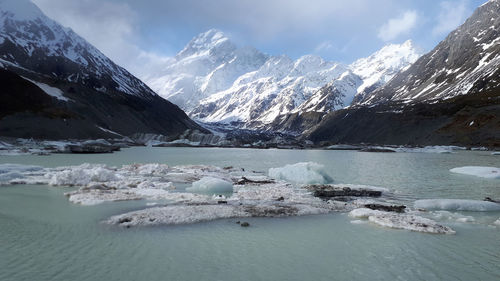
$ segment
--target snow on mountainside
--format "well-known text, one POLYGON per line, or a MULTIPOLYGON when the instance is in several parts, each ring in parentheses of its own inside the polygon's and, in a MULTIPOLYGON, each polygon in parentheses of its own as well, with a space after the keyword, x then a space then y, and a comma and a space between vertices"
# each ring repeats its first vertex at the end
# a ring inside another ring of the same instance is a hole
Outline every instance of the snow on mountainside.
POLYGON ((420 50, 414 46, 412 41, 408 40, 402 44, 390 44, 366 58, 361 58, 350 65, 351 70, 360 77, 363 81, 362 85, 357 88, 358 95, 354 100, 359 100, 374 90, 385 84, 394 77, 395 74, 410 67, 422 54, 421 50, 420 50))
POLYGON ((147 83, 162 96, 175 103, 188 112, 191 117, 206 122, 244 122, 246 127, 254 127, 271 122, 279 116, 291 113, 312 111, 319 112, 327 112, 348 106, 359 93, 365 95, 375 88, 385 84, 398 71, 407 67, 420 56, 410 41, 400 45, 389 45, 367 58, 361 59, 349 66, 327 61, 315 55, 306 55, 294 61, 285 55, 279 56, 268 56, 251 47, 239 48, 228 39, 222 32, 213 29, 197 36, 180 52, 176 56, 159 76, 146 78, 147 83))
POLYGON ((358 104, 367 105, 392 101, 422 102, 449 99, 461 95, 483 92, 500 86, 500 0, 491 0, 478 8, 466 22, 451 33, 430 52, 419 59, 409 68, 395 76, 390 82, 370 95, 363 98, 358 104))
MULTIPOLYGON (((307 55, 294 61, 286 56, 272 57, 257 71, 245 74, 236 80, 231 88, 213 95, 201 101, 199 106, 192 111, 192 116, 206 122, 227 122, 236 121, 248 123, 256 122, 261 123, 267 123, 271 122, 280 115, 293 112, 301 105, 308 100, 324 85, 330 81, 338 79, 344 75, 353 75, 346 67, 339 64, 325 61, 318 56, 307 55)), ((353 94, 349 97, 352 101, 353 94)))
POLYGON ((213 29, 199 35, 190 41, 187 46, 173 58, 159 75, 146 77, 145 80, 156 92, 165 98, 176 104, 189 113, 198 105, 200 100, 220 91, 224 90, 231 86, 234 80, 241 75, 256 70, 267 60, 267 56, 250 47, 238 48, 220 31, 213 29))
POLYGON ((34 4, 27 0, 0 0, 0 66, 9 68, 29 70, 56 79, 85 84, 99 91, 116 90, 132 95, 148 98, 156 94, 142 82, 124 69, 115 64, 98 50, 68 28, 63 27, 43 14, 41 10, 34 4))

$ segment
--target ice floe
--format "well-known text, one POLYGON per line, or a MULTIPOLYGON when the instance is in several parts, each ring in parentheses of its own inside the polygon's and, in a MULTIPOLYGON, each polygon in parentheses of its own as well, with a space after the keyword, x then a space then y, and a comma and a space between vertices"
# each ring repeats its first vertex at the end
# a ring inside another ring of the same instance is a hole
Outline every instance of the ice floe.
POLYGON ((433 210, 461 211, 482 211, 480 212, 489 211, 500 211, 500 204, 494 202, 474 200, 454 199, 425 199, 423 200, 418 200, 414 202, 414 207, 418 209, 433 210))
POLYGON ((448 154, 458 150, 465 150, 465 148, 456 146, 428 146, 424 147, 417 147, 413 148, 407 147, 402 147, 396 148, 397 153, 398 152, 419 153, 433 153, 448 154))
POLYGON ((451 169, 450 172, 455 173, 456 173, 475 176, 484 178, 495 179, 500 179, 500 168, 494 167, 471 166, 466 166, 464 167, 460 167, 451 169))
POLYGON ((442 234, 453 234, 456 232, 448 227, 439 224, 433 220, 412 214, 403 214, 373 210, 366 208, 360 208, 350 211, 349 216, 356 218, 369 219, 367 220, 373 223, 385 227, 399 229, 404 229, 419 232, 442 234))
POLYGON ((188 224, 209 221, 226 218, 264 217, 273 217, 290 216, 309 215, 327 213, 327 210, 299 204, 293 205, 271 205, 267 204, 255 205, 239 205, 213 204, 211 205, 181 205, 179 206, 173 205, 161 207, 155 207, 128 213, 111 217, 105 222, 111 224, 116 224, 124 226, 134 226, 157 225, 188 224))
POLYGON ((324 166, 320 164, 312 162, 302 162, 297 164, 285 165, 284 167, 274 168, 269 168, 269 175, 271 178, 288 181, 293 183, 304 184, 325 184, 333 182, 333 180, 327 173, 324 166))
POLYGON ((301 216, 305 215, 324 214, 332 212, 351 212, 350 215, 386 227, 433 233, 454 233, 452 230, 433 221, 410 213, 404 213, 404 205, 399 213, 368 209, 384 205, 392 207, 395 197, 388 189, 364 185, 342 184, 324 184, 332 180, 321 165, 314 163, 300 163, 270 170, 269 175, 231 167, 222 168, 213 166, 199 165, 171 166, 164 164, 154 163, 150 164, 136 164, 114 167, 101 164, 85 164, 74 166, 48 168, 10 164, 0 165, 0 177, 4 184, 26 184, 35 183, 56 186, 71 186, 79 188, 65 194, 73 204, 92 205, 108 202, 135 200, 148 200, 156 205, 146 205, 145 209, 111 217, 105 223, 121 225, 126 227, 148 225, 165 225, 194 223, 226 218, 301 216), (316 191, 331 192, 322 197, 316 191), (297 174, 308 179, 299 181, 297 174), (321 183, 314 185, 304 185, 308 182, 321 183))

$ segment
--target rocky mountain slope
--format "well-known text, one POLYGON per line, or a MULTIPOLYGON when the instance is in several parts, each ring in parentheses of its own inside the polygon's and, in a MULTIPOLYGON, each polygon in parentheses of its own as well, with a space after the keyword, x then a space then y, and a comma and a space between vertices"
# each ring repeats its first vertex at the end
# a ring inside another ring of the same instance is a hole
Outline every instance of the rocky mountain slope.
POLYGON ((2 99, 0 130, 0 135, 7 136, 45 138, 84 138, 128 136, 137 133, 148 133, 163 134, 174 138, 189 129, 203 130, 176 106, 158 96, 145 84, 109 59, 98 50, 71 30, 60 25, 43 14, 37 6, 27 0, 0 0, 0 62, 2 85, 1 99, 2 99))
POLYGON ((213 122, 232 123, 247 128, 260 128, 288 114, 308 112, 327 112, 348 106, 357 95, 367 93, 385 83, 398 71, 408 66, 419 57, 419 52, 410 41, 400 45, 389 45, 367 58, 360 60, 349 66, 326 61, 317 56, 307 55, 295 60, 285 56, 268 56, 251 47, 239 48, 234 44, 221 31, 210 30, 197 36, 165 67, 165 71, 157 77, 147 77, 146 82, 161 95, 185 109, 191 117, 204 122, 213 122))
POLYGON ((451 33, 430 52, 419 59, 408 69, 398 74, 384 86, 376 90, 370 96, 365 96, 348 109, 328 114, 318 125, 304 134, 304 138, 317 142, 344 143, 409 144, 417 145, 426 144, 448 144, 477 146, 482 145, 494 147, 500 146, 500 33, 500 0, 491 0, 478 8, 466 22, 451 33))
POLYGON ((455 97, 459 95, 478 93, 500 85, 499 77, 500 61, 500 1, 492 0, 479 7, 465 23, 451 33, 430 52, 419 59, 409 68, 397 75, 387 84, 370 95, 362 98, 357 104, 367 105, 391 101, 400 101, 415 102, 443 100, 455 97))

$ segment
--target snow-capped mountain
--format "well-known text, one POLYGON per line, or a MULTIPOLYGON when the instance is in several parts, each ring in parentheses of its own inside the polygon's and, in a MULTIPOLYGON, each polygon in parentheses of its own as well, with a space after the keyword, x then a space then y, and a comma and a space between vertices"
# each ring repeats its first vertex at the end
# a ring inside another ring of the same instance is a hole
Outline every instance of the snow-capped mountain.
POLYGON ((21 67, 56 78, 78 83, 85 83, 101 91, 114 90, 137 96, 147 97, 155 94, 145 84, 125 70, 114 63, 94 47, 70 29, 66 28, 44 15, 40 9, 29 0, 0 0, 0 59, 7 65, 21 67))
POLYGON ((229 88, 238 77, 246 73, 257 70, 267 60, 267 56, 250 47, 239 48, 234 44, 221 32, 214 29, 208 31, 197 36, 190 41, 184 49, 180 52, 170 61, 162 72, 153 76, 146 77, 145 80, 156 92, 165 98, 176 104, 189 113, 198 105, 200 100, 225 89, 229 88))
POLYGON ((171 136, 181 134, 187 129, 200 127, 191 120, 176 106, 158 96, 148 86, 112 61, 93 46, 70 29, 62 26, 48 17, 34 4, 28 0, 0 0, 0 65, 2 78, 10 92, 2 92, 2 115, 8 114, 0 123, 0 134, 14 136, 52 138, 81 138, 131 135, 135 133, 159 133, 171 136), (33 104, 37 101, 44 101, 37 104, 33 104))
POLYGON ((395 76, 388 84, 360 100, 358 104, 363 105, 394 101, 417 102, 437 101, 451 98, 461 95, 476 93, 500 86, 500 0, 491 0, 478 8, 466 22, 451 33, 430 52, 419 59, 409 68, 395 76))
POLYGON ((246 127, 254 127, 271 122, 279 116, 291 113, 312 111, 319 112, 327 112, 350 105, 355 96, 364 95, 388 81, 398 71, 407 67, 418 58, 419 53, 410 40, 400 45, 389 45, 367 58, 359 60, 349 66, 327 61, 315 55, 306 55, 294 61, 285 55, 279 56, 268 56, 251 47, 239 48, 226 37, 222 32, 212 29, 195 37, 183 50, 176 55, 159 76, 146 78, 146 82, 161 95, 183 108, 192 117, 204 122, 237 122, 246 127))
POLYGON ((399 72, 405 70, 413 64, 422 54, 422 52, 419 48, 415 47, 411 40, 408 40, 402 44, 391 44, 384 47, 368 57, 359 59, 350 65, 351 70, 362 79, 363 83, 358 87, 355 101, 362 99, 376 89, 387 83, 390 80, 399 72))
MULTIPOLYGON (((243 122, 249 124, 267 123, 271 122, 280 115, 290 113, 296 110, 313 96, 319 89, 330 81, 337 80, 342 77, 354 75, 346 67, 340 64, 325 61, 318 56, 306 55, 295 61, 286 56, 272 57, 260 68, 256 71, 248 73, 238 78, 230 88, 220 92, 200 101, 200 105, 191 112, 191 116, 206 122, 243 122)), ((352 99, 353 95, 349 97, 339 95, 338 99, 342 101, 352 99)))

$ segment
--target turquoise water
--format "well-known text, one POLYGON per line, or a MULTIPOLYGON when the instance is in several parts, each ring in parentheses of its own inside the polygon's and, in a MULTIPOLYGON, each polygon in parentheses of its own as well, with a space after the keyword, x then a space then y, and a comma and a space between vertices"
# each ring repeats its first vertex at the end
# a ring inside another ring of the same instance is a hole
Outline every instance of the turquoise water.
MULTIPOLYGON (((383 228, 368 224, 350 224, 351 219, 345 214, 337 213, 326 215, 288 218, 250 218, 250 228, 241 228, 233 219, 190 225, 124 229, 99 223, 110 216, 141 208, 146 205, 146 201, 118 202, 92 206, 82 206, 69 203, 63 194, 73 189, 47 186, 0 186, 0 280, 383 280, 500 280, 500 228, 490 224, 500 217, 500 212, 476 213, 461 212, 475 217, 478 223, 446 223, 457 231, 457 235, 435 235, 383 228)), ((366 153, 350 151, 226 149, 211 148, 130 148, 114 154, 96 155, 0 156, 0 163, 14 163, 38 165, 49 167, 86 163, 103 163, 117 165, 136 163, 199 164, 242 167, 249 170, 266 171, 270 168, 305 161, 323 163, 336 182, 374 185, 390 188, 410 202, 416 199, 437 198, 481 199, 485 197, 500 198, 500 180, 485 179, 450 173, 449 169, 461 166, 500 166, 500 157, 484 152, 465 151, 451 154, 411 153, 366 153)))

